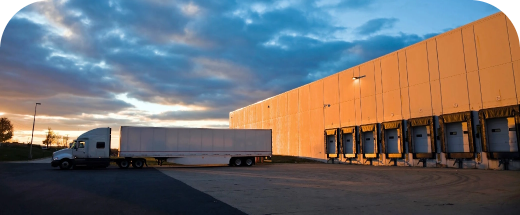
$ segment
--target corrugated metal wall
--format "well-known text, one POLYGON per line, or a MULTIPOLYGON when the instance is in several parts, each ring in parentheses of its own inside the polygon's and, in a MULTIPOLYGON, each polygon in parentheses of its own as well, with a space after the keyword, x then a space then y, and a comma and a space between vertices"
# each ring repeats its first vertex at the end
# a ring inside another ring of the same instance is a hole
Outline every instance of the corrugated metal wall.
POLYGON ((510 20, 501 12, 373 60, 243 108, 230 113, 230 128, 258 128, 273 129, 273 154, 288 155, 326 159, 323 136, 324 129, 385 122, 397 120, 452 113, 519 104, 520 88, 520 49, 518 36, 510 20), (356 81, 351 77, 366 76, 356 81))

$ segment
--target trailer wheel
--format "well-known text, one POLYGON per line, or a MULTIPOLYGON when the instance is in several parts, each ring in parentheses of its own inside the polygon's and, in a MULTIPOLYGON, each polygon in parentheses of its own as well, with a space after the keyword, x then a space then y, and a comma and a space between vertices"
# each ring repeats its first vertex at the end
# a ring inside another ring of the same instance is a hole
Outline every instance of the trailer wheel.
POLYGON ((133 159, 132 162, 132 167, 135 168, 139 169, 143 167, 144 163, 143 159, 133 159))
POLYGON ((66 159, 65 159, 63 160, 62 160, 59 167, 61 168, 59 169, 65 170, 70 169, 72 166, 72 164, 70 160, 66 159))
POLYGON ((233 163, 232 161, 233 166, 241 166, 242 164, 242 159, 240 158, 234 158, 233 163))
POLYGON ((125 169, 129 167, 130 165, 130 161, 125 159, 126 160, 122 160, 118 162, 118 166, 121 168, 125 169))
POLYGON ((255 163, 254 162, 253 158, 246 158, 245 161, 245 165, 247 166, 251 166, 255 163))

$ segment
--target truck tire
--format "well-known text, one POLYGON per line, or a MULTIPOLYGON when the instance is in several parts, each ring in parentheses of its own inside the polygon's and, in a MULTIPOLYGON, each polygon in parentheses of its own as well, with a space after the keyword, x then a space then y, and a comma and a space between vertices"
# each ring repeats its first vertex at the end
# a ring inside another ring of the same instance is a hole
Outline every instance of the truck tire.
POLYGON ((144 160, 142 159, 133 159, 132 162, 132 167, 135 168, 139 169, 143 167, 144 165, 144 160))
POLYGON ((129 167, 130 165, 130 161, 125 159, 123 160, 122 160, 118 162, 118 166, 123 169, 125 169, 129 167))
POLYGON ((65 159, 61 161, 60 166, 59 164, 60 169, 65 170, 70 169, 73 165, 71 161, 67 159, 65 159))
POLYGON ((245 159, 245 163, 244 161, 245 166, 249 166, 248 167, 253 165, 254 163, 254 159, 249 157, 245 159))
POLYGON ((234 158, 232 162, 232 165, 235 166, 241 166, 243 163, 241 158, 234 158))

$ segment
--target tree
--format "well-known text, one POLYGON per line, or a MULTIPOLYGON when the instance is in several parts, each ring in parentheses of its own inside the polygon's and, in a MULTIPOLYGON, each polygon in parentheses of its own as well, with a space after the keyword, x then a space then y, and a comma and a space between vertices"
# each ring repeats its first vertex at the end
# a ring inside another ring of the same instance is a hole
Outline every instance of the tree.
POLYGON ((1 118, 0 121, 0 142, 4 142, 12 138, 14 130, 13 126, 11 122, 8 118, 1 118))
POLYGON ((43 145, 44 143, 48 148, 49 146, 50 145, 51 145, 56 142, 57 138, 57 135, 49 126, 48 131, 46 137, 47 138, 43 141, 43 145))

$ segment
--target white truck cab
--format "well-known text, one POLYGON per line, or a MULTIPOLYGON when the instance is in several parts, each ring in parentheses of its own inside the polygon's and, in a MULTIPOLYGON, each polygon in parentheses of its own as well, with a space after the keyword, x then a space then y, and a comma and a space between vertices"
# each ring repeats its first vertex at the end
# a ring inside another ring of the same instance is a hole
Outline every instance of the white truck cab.
POLYGON ((51 165, 54 167, 58 166, 62 169, 68 169, 74 166, 98 166, 107 167, 110 163, 110 158, 111 128, 98 128, 89 131, 83 134, 73 141, 70 147, 65 149, 60 150, 53 153, 51 165))

